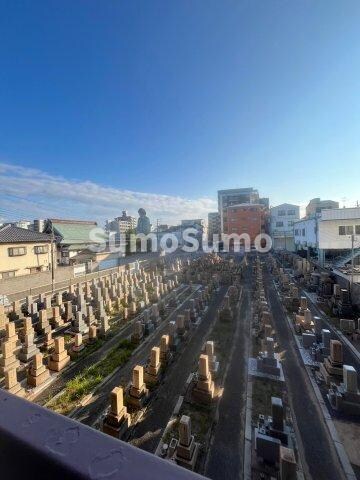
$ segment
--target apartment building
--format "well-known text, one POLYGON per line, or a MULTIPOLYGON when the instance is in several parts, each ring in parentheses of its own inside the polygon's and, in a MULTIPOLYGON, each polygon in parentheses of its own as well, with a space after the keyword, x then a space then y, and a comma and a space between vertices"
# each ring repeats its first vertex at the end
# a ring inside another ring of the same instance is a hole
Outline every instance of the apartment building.
POLYGON ((252 203, 254 204, 244 203, 246 204, 235 205, 229 206, 224 209, 223 226, 223 233, 230 235, 231 234, 235 233, 239 235, 248 234, 252 245, 253 245, 256 238, 259 234, 267 231, 267 209, 261 204, 252 203))
POLYGON ((270 208, 270 236, 271 234, 274 249, 284 249, 290 251, 295 251, 294 230, 294 223, 298 221, 300 217, 300 207, 292 204, 285 203, 280 205, 270 208))
POLYGON ((306 207, 306 216, 309 217, 319 214, 325 209, 338 209, 339 207, 339 203, 335 201, 331 200, 322 200, 319 198, 315 198, 311 200, 310 201, 306 207))
POLYGON ((213 236, 220 233, 220 216, 219 212, 212 212, 208 213, 208 238, 211 243, 213 240, 213 236))
POLYGON ((135 229, 137 224, 137 220, 135 217, 128 215, 127 211, 123 210, 121 216, 114 218, 114 220, 106 222, 106 230, 109 232, 114 232, 118 235, 127 233, 131 230, 135 229))

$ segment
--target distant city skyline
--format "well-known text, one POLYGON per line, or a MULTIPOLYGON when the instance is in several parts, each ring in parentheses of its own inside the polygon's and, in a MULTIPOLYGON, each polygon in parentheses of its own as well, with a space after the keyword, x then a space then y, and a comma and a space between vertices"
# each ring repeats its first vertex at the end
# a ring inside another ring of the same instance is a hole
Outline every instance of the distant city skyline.
MULTIPOLYGON (((82 181, 64 177, 54 176, 42 171, 9 164, 0 163, 0 180, 2 187, 0 194, 0 222, 39 218, 50 218, 89 219, 104 223, 107 219, 111 219, 121 215, 122 210, 127 210, 129 214, 137 217, 137 210, 141 207, 145 208, 154 225, 158 218, 161 223, 174 224, 185 218, 203 218, 207 220, 208 212, 217 211, 217 189, 212 196, 201 198, 188 198, 180 196, 126 190, 98 184, 92 180, 82 181)), ((262 196, 270 197, 270 206, 274 206, 284 203, 292 203, 300 206, 301 216, 305 215, 305 208, 311 198, 319 197, 338 201, 341 207, 345 206, 351 207, 356 205, 356 200, 352 199, 330 195, 322 195, 318 192, 314 192, 310 198, 305 198, 298 201, 279 196, 279 192, 263 192, 256 184, 250 185, 235 185, 231 188, 255 187, 262 196), (274 198, 280 200, 275 203, 274 198)))

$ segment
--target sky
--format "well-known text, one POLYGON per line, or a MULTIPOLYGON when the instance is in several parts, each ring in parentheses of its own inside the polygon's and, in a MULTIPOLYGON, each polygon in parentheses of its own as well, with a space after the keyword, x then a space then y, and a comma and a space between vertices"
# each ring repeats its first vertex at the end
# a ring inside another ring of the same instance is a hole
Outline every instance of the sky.
POLYGON ((339 200, 341 205, 353 206, 360 197, 360 2, 356 0, 132 0, 13 0, 0 5, 0 219, 59 217, 68 218, 91 218, 100 221, 119 215, 124 208, 134 215, 139 207, 145 207, 152 221, 174 223, 182 218, 200 218, 217 209, 217 189, 254 187, 274 205, 285 202, 306 205, 312 197, 339 200))

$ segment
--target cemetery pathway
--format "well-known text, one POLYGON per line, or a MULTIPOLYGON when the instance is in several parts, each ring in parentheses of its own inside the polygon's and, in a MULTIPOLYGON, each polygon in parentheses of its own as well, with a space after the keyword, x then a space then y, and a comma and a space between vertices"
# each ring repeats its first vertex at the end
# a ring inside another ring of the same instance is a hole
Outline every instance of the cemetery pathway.
POLYGON ((247 351, 249 343, 250 311, 251 279, 249 275, 249 268, 244 270, 245 280, 237 322, 237 327, 234 336, 234 346, 225 380, 223 393, 219 405, 218 418, 208 456, 205 475, 213 480, 235 479, 243 478, 243 448, 245 421, 246 392, 248 356, 247 351))
POLYGON ((215 299, 210 305, 202 321, 194 333, 176 357, 175 361, 167 372, 163 383, 159 385, 155 393, 156 397, 152 401, 143 421, 136 426, 135 431, 135 438, 142 439, 135 444, 140 448, 149 452, 154 453, 161 438, 164 429, 172 413, 189 375, 196 367, 200 353, 206 337, 213 325, 213 320, 228 288, 227 286, 223 286, 217 294, 215 299))
POLYGON ((273 283, 273 278, 265 267, 264 272, 264 285, 271 308, 279 344, 285 353, 285 359, 283 367, 286 383, 298 429, 300 433, 306 464, 313 480, 339 480, 345 477, 339 461, 334 445, 326 427, 321 410, 301 359, 276 290, 273 283))

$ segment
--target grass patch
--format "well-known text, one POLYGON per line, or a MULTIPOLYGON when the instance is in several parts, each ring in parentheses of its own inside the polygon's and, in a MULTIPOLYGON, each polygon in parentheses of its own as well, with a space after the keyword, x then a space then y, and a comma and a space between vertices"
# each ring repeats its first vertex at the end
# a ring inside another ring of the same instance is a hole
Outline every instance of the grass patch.
POLYGON ((122 340, 115 348, 111 350, 103 360, 85 369, 85 370, 68 382, 64 390, 61 395, 48 405, 49 408, 58 413, 65 415, 69 414, 85 396, 89 394, 110 374, 117 368, 126 363, 135 347, 133 343, 128 340, 122 340))
POLYGON ((282 398, 284 389, 281 383, 265 379, 254 378, 253 381, 252 404, 252 420, 257 423, 258 419, 258 415, 261 414, 267 415, 271 415, 271 397, 277 397, 282 398))

